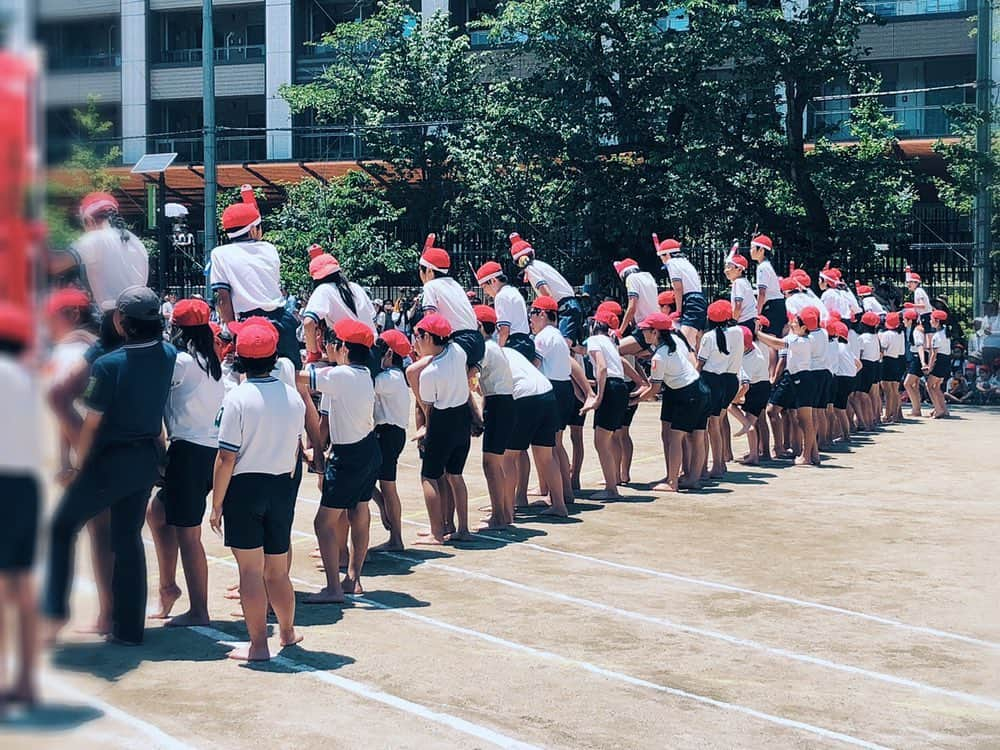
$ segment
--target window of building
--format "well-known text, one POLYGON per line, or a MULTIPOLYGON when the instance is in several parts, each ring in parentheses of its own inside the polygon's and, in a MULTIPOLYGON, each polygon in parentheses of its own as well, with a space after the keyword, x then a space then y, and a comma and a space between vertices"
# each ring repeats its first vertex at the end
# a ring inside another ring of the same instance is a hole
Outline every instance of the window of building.
POLYGON ((120 26, 116 18, 109 18, 105 20, 41 24, 37 30, 40 45, 47 51, 46 63, 49 70, 82 70, 98 68, 121 68, 121 35, 120 26))

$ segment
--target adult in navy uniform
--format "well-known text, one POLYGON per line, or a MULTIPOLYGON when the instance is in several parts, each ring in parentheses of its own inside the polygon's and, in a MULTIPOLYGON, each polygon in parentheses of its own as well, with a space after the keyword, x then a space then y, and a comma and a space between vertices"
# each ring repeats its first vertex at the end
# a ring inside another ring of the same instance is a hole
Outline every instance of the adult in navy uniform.
POLYGON ((162 339, 163 324, 158 295, 149 288, 137 286, 125 289, 117 299, 113 323, 125 342, 124 346, 95 360, 84 400, 88 410, 77 448, 75 475, 52 520, 44 611, 53 622, 53 635, 68 619, 73 549, 77 533, 88 520, 108 508, 111 513, 111 549, 113 553, 111 640, 135 646, 143 641, 147 590, 145 554, 141 535, 149 494, 157 477, 162 447, 160 440, 163 416, 176 358, 176 349, 162 339))
POLYGON ((302 368, 302 357, 296 334, 298 324, 293 315, 287 311, 280 281, 280 258, 273 244, 263 241, 260 212, 250 190, 244 189, 244 200, 228 207, 223 213, 222 224, 231 242, 211 250, 210 285, 216 296, 219 318, 224 327, 237 320, 242 321, 254 316, 261 316, 270 320, 279 332, 278 356, 289 358, 297 370, 302 368))

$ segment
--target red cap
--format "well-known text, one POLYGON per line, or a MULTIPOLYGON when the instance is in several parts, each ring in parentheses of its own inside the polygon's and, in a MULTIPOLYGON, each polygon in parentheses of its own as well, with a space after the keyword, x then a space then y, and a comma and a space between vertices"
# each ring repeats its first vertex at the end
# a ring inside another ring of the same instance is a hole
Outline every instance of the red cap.
POLYGON ((550 312, 558 312, 558 303, 552 297, 546 296, 539 296, 531 304, 532 309, 537 309, 550 312))
POLYGON ((900 316, 898 312, 891 312, 886 315, 885 321, 885 325, 887 329, 893 330, 897 329, 900 324, 900 316))
POLYGON ((412 352, 412 348, 409 339, 399 329, 390 329, 383 332, 378 338, 387 344, 390 350, 401 357, 409 356, 412 352))
POLYGON ((761 325, 766 327, 770 325, 770 319, 763 315, 757 315, 756 321, 761 325))
POLYGON ((676 305, 675 292, 667 290, 660 293, 657 298, 657 301, 660 306, 669 305, 676 305))
POLYGON ((948 317, 948 313, 943 310, 933 310, 930 315, 932 320, 936 320, 942 322, 947 321, 948 317))
POLYGON ((253 316, 241 322, 234 322, 229 324, 229 330, 236 335, 235 349, 237 356, 256 359, 268 357, 276 353, 279 335, 276 328, 269 319, 259 316, 253 316))
POLYGON ((202 325, 208 325, 210 316, 210 309, 208 305, 204 300, 194 299, 183 299, 176 303, 173 309, 172 318, 174 323, 179 326, 186 327, 202 325))
POLYGON ((802 287, 809 287, 811 284, 811 279, 807 272, 802 269, 796 269, 791 272, 791 277, 802 287))
POLYGON ((843 318, 842 317, 839 311, 835 310, 831 310, 833 311, 828 311, 828 320, 839 321, 843 318))
POLYGON ((470 290, 466 292, 466 294, 467 298, 471 301, 479 298, 477 292, 470 290))
POLYGON ((918 306, 915 303, 911 302, 906 302, 902 305, 904 309, 914 309, 918 306))
POLYGON ((737 254, 730 257, 726 260, 727 265, 732 265, 740 268, 744 270, 748 269, 748 262, 746 258, 741 255, 737 254))
POLYGON ((606 325, 613 329, 617 329, 619 325, 619 317, 606 308, 605 310, 598 310, 595 314, 593 318, 595 322, 601 323, 606 325))
POLYGON ((245 204, 253 205, 256 209, 257 203, 254 188, 249 184, 243 184, 240 189, 241 199, 245 204))
POLYGON ((429 269, 441 272, 448 272, 450 268, 450 256, 445 250, 434 246, 436 235, 432 233, 427 235, 425 242, 423 251, 419 261, 420 265, 429 269))
POLYGON ((795 291, 799 289, 799 284, 793 277, 782 277, 779 282, 780 291, 783 292, 795 291))
POLYGON ((669 315, 660 312, 650 314, 638 324, 638 329, 672 330, 673 326, 673 321, 669 315))
POLYGON ((745 351, 751 349, 753 346, 753 332, 747 327, 742 325, 738 327, 742 329, 744 349, 745 351))
POLYGON ((487 305, 474 305, 473 309, 475 313, 477 321, 481 323, 491 323, 496 324, 498 320, 497 314, 493 308, 487 305))
POLYGON ((810 306, 802 309, 798 316, 808 331, 812 331, 818 329, 820 320, 820 314, 817 308, 810 306))
POLYGON ((840 338, 848 338, 849 332, 847 325, 845 323, 838 321, 833 326, 833 335, 834 335, 840 338))
POLYGON ((761 234, 754 237, 750 242, 751 247, 758 246, 770 251, 773 249, 773 244, 771 239, 769 236, 761 234))
POLYGON ((422 318, 416 326, 417 330, 423 331, 442 338, 450 336, 452 332, 452 327, 445 317, 437 313, 433 313, 422 318))
POLYGON ((476 273, 477 282, 482 285, 495 278, 503 274, 503 270, 500 264, 494 261, 489 261, 481 266, 476 273))
POLYGON ((903 320, 916 320, 919 318, 919 314, 916 309, 911 307, 904 309, 903 314, 903 320))
POLYGON ((223 213, 222 220, 223 228, 231 238, 237 238, 246 234, 254 227, 261 223, 261 216, 256 204, 239 202, 227 207, 223 213))
POLYGON ((862 315, 861 320, 862 324, 870 326, 877 326, 880 321, 879 315, 873 311, 867 311, 862 315))
POLYGON ((911 267, 907 266, 905 269, 905 282, 908 283, 914 282, 919 284, 921 281, 920 275, 915 273, 911 271, 911 267))
POLYGON ((620 304, 613 300, 607 300, 600 303, 595 311, 596 313, 607 312, 617 316, 621 316, 623 310, 620 304))
POLYGON ((707 309, 707 316, 709 321, 714 322, 724 322, 732 319, 733 315, 733 311, 732 304, 726 300, 717 300, 709 305, 707 309))
POLYGON ((530 254, 534 252, 532 246, 526 241, 521 238, 517 232, 509 234, 509 238, 511 245, 511 256, 516 260, 522 256, 530 254))
POLYGON ((336 258, 328 254, 324 253, 313 258, 309 264, 309 271, 310 277, 314 280, 322 279, 336 272, 340 271, 340 265, 336 258))
POLYGON ((842 279, 842 275, 839 269, 833 268, 825 268, 820 271, 819 278, 828 283, 828 284, 839 285, 842 279))
POLYGON ((104 192, 92 192, 84 197, 80 203, 79 214, 81 218, 89 218, 103 211, 112 210, 117 212, 119 209, 119 203, 110 193, 104 192))
POLYGON ((636 261, 630 258, 627 258, 613 263, 616 272, 620 277, 626 271, 633 268, 638 268, 638 265, 636 261))
POLYGON ((334 324, 333 329, 334 333, 339 340, 349 344, 361 345, 370 348, 374 342, 374 334, 371 328, 360 321, 349 318, 343 318, 334 324))
POLYGON ((311 260, 324 253, 323 247, 316 243, 312 243, 309 247, 307 251, 310 259, 311 260))
POLYGON ((680 251, 682 245, 676 239, 670 238, 666 239, 661 242, 655 232, 652 236, 653 240, 654 250, 658 256, 670 255, 671 254, 680 251))
POLYGON ((0 340, 10 341, 26 345, 32 340, 32 319, 28 310, 8 302, 0 302, 0 340))
POLYGON ((82 290, 75 287, 66 287, 55 291, 49 296, 45 307, 46 313, 50 318, 62 310, 71 309, 82 309, 90 306, 90 297, 82 290))
POLYGON ((855 280, 855 287, 856 293, 860 296, 865 296, 870 295, 874 292, 871 286, 861 285, 859 281, 855 280))

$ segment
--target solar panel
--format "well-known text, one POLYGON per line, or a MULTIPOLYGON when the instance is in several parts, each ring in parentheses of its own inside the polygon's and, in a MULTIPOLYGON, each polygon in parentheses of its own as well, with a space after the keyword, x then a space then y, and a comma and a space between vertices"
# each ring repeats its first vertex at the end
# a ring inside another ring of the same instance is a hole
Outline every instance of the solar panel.
POLYGON ((132 173, 141 174, 161 173, 169 167, 177 157, 178 153, 167 153, 163 154, 146 154, 135 164, 131 171, 132 173))

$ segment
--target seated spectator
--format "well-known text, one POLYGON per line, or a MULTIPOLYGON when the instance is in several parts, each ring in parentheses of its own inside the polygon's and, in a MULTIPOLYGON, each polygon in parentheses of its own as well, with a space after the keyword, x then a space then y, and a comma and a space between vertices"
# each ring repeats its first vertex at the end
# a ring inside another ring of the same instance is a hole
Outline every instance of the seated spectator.
POLYGON ((959 372, 953 375, 949 380, 944 395, 945 399, 950 403, 965 403, 970 399, 973 393, 964 375, 959 372))
POLYGON ((992 387, 990 383, 991 375, 987 366, 982 365, 978 368, 975 384, 976 390, 982 394, 987 395, 991 395, 993 391, 992 387))

